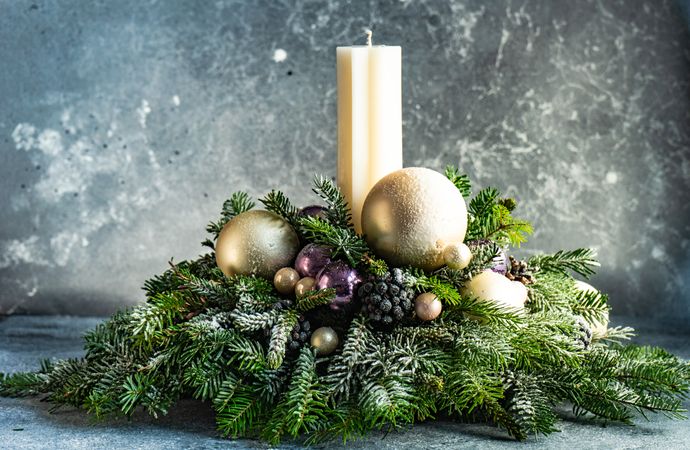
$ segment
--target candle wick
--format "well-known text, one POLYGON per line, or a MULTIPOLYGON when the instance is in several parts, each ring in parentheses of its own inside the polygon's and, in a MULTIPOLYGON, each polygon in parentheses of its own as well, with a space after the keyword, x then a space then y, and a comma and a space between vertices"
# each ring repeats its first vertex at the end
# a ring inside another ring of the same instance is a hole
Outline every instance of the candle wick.
POLYGON ((372 39, 373 31, 369 29, 367 29, 366 28, 365 33, 367 37, 367 46, 372 46, 372 39))

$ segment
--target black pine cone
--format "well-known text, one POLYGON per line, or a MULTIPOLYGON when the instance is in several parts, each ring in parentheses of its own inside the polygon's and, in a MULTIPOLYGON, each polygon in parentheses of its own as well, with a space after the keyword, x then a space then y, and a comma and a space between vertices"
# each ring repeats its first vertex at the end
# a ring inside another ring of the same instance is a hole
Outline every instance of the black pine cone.
POLYGON ((517 260, 511 256, 509 258, 510 262, 508 270, 505 276, 512 281, 519 281, 525 285, 533 284, 533 275, 529 269, 528 264, 524 261, 517 260))
POLYGON ((371 276, 359 288, 357 294, 362 303, 362 311, 374 322, 386 325, 390 325, 401 320, 409 315, 413 308, 414 296, 414 292, 404 286, 402 269, 394 269, 382 277, 371 276))

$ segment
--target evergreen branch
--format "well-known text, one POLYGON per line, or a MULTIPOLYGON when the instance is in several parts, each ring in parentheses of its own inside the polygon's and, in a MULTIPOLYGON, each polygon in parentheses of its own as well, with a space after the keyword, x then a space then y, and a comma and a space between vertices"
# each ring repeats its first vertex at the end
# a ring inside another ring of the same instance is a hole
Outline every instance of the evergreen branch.
POLYGON ((321 429, 329 417, 330 410, 327 404, 324 391, 318 379, 316 372, 316 358, 314 350, 304 347, 295 363, 295 367, 290 384, 282 399, 275 407, 270 419, 264 428, 264 438, 273 443, 279 443, 282 436, 287 435, 295 438, 301 434, 308 434, 321 429))
POLYGON ((343 346, 342 353, 331 358, 328 368, 328 373, 325 379, 331 397, 340 400, 347 401, 359 382, 356 370, 365 358, 365 354, 368 342, 373 338, 372 332, 368 329, 366 319, 362 318, 355 318, 351 323, 346 336, 343 346))
POLYGON ((564 273, 570 270, 579 274, 586 278, 594 274, 593 267, 599 267, 600 265, 596 259, 596 253, 593 249, 581 248, 570 251, 559 251, 552 255, 541 255, 535 256, 529 259, 528 264, 533 270, 540 271, 552 271, 564 273))
POLYGON ((609 321, 607 315, 609 311, 608 300, 608 296, 598 291, 579 291, 574 298, 571 306, 573 313, 582 317, 589 323, 599 322, 601 323, 609 321))
POLYGON ((524 318, 520 311, 505 306, 475 298, 465 297, 460 297, 459 302, 446 310, 446 315, 455 320, 466 318, 475 320, 481 323, 499 325, 514 329, 524 322, 524 318))
POLYGON ((288 336, 297 322, 297 315, 292 311, 289 310, 280 315, 278 320, 273 326, 270 339, 267 360, 269 368, 276 369, 282 365, 285 355, 288 336))
POLYGON ((274 310, 263 312, 258 312, 246 313, 235 309, 230 315, 236 328, 241 331, 249 333, 272 327, 279 319, 280 315, 278 311, 274 310))
POLYGON ((313 184, 314 185, 313 192, 323 199, 327 205, 326 218, 329 223, 335 227, 352 230, 354 229, 352 224, 350 207, 339 189, 331 180, 319 175, 314 177, 313 184))
POLYGON ((456 187, 464 198, 468 198, 471 194, 471 183, 468 176, 465 174, 461 174, 456 167, 452 165, 448 165, 445 169, 445 175, 456 187))
POLYGON ((239 437, 247 435, 252 429, 258 418, 261 411, 261 404, 253 388, 242 380, 236 380, 231 377, 224 381, 214 402, 214 406, 216 410, 216 416, 217 428, 223 437, 239 437))
POLYGON ((505 198, 500 198, 500 193, 496 188, 489 187, 480 191, 470 202, 468 209, 469 219, 466 239, 471 241, 476 240, 491 239, 503 245, 510 245, 517 246, 526 241, 526 237, 534 231, 531 225, 528 221, 516 219, 512 216, 512 212, 516 207, 515 199, 505 198))
POLYGON ((307 312, 319 306, 330 304, 335 297, 335 289, 329 288, 330 289, 314 290, 306 293, 302 296, 297 298, 297 311, 302 312, 307 312))
POLYGON ((0 396, 15 397, 33 396, 44 392, 45 386, 47 379, 45 374, 29 372, 26 373, 0 374, 0 396))
POLYGON ((454 286, 438 276, 432 275, 426 275, 421 269, 407 269, 404 275, 405 284, 411 288, 418 292, 432 292, 445 304, 456 306, 461 303, 460 295, 454 286))
POLYGON ((223 203, 221 214, 221 218, 216 222, 211 222, 207 225, 206 230, 209 233, 213 235, 213 239, 216 240, 222 229, 231 219, 240 214, 254 208, 255 204, 246 192, 239 191, 232 194, 230 198, 223 203))
POLYGON ((264 205, 266 209, 278 215, 287 221, 293 228, 298 229, 299 208, 295 207, 285 195, 280 191, 273 190, 264 197, 258 200, 264 205))
POLYGON ((317 217, 305 216, 299 218, 301 229, 306 239, 311 242, 328 247, 332 249, 332 255, 334 258, 341 257, 345 258, 352 267, 357 266, 359 263, 369 251, 369 249, 365 241, 350 228, 339 227, 317 217))
POLYGON ((383 259, 370 257, 368 254, 363 255, 363 260, 367 267, 368 272, 376 276, 381 277, 385 275, 389 270, 387 263, 383 259))

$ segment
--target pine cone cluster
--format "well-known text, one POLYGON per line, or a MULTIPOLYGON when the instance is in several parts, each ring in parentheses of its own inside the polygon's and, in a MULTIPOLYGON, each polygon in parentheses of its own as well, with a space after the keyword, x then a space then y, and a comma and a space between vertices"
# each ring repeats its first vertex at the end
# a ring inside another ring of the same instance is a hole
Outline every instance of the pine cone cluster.
POLYGON ((386 325, 390 325, 410 315, 413 308, 414 296, 414 292, 404 286, 403 272, 399 269, 393 269, 392 272, 388 272, 385 276, 381 277, 370 276, 358 289, 358 296, 362 303, 362 310, 374 322, 386 325))
MULTIPOLYGON (((312 331, 310 321, 302 314, 298 316, 298 320, 288 336, 287 347, 288 351, 296 351, 309 341, 312 331)), ((273 308, 277 310, 285 310, 292 307, 294 303, 294 301, 290 299, 282 299, 274 304, 273 308)), ((271 329, 266 329, 265 333, 268 338, 271 334, 271 329)))
POLYGON ((505 276, 512 281, 519 281, 525 285, 531 284, 534 282, 533 275, 529 269, 528 265, 525 261, 517 260, 512 256, 509 257, 510 262, 508 270, 505 276))

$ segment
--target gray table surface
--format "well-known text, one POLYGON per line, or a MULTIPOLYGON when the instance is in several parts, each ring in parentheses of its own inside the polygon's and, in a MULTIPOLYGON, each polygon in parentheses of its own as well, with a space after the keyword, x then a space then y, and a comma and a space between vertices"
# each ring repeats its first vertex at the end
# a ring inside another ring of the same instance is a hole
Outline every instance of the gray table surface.
MULTIPOLYGON (((274 448, 258 441, 220 439, 215 433, 213 416, 208 405, 191 400, 185 401, 168 416, 156 421, 141 413, 131 420, 115 419, 96 421, 81 411, 66 409, 53 413, 48 413, 49 405, 36 399, 14 399, 0 398, 0 448, 144 448, 148 450, 161 448, 274 448)), ((389 449, 414 448, 433 449, 480 448, 484 449, 505 448, 527 449, 538 448, 562 449, 585 448, 645 449, 661 446, 667 449, 690 448, 690 421, 672 421, 653 414, 648 422, 641 418, 635 427, 577 421, 567 417, 560 425, 561 432, 548 437, 533 438, 525 443, 512 441, 500 431, 488 426, 439 422, 419 424, 405 431, 387 434, 376 433, 366 438, 347 442, 347 448, 366 448, 389 449)), ((48 316, 13 316, 0 321, 0 373, 35 369, 40 358, 76 357, 82 355, 81 334, 104 319, 48 316)), ((638 342, 662 346, 685 358, 690 358, 690 336, 646 329, 638 323, 638 342)), ((342 448, 342 443, 330 443, 323 448, 342 448)), ((297 448, 290 444, 278 448, 297 448)), ((685 407, 690 409, 690 401, 685 401, 685 407)))

